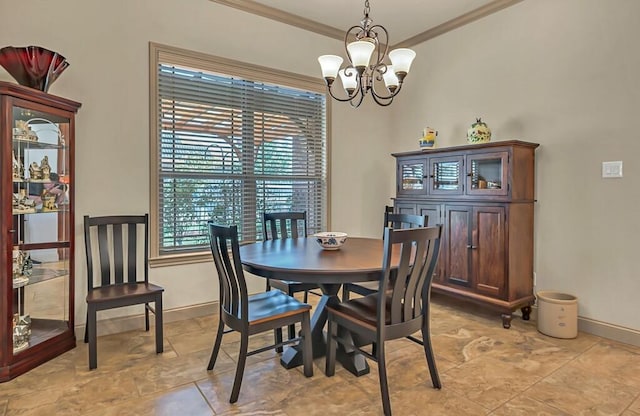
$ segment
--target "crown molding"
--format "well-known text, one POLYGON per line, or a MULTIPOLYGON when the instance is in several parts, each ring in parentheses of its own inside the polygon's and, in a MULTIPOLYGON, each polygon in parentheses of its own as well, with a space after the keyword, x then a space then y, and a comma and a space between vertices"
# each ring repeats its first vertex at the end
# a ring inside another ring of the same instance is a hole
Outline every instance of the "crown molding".
POLYGON ((455 18, 441 24, 419 34, 405 40, 393 46, 393 48, 402 47, 411 47, 431 39, 492 14, 523 1, 524 0, 494 0, 494 1, 455 18))
MULTIPOLYGON (((345 31, 296 15, 250 0, 210 0, 210 1, 227 6, 287 24, 322 35, 339 40, 344 40, 345 31)), ((425 31, 403 41, 393 46, 393 48, 402 47, 410 47, 426 41, 465 25, 501 10, 516 4, 524 0, 495 0, 487 4, 425 31)))
POLYGON ((339 40, 343 40, 345 35, 344 31, 309 19, 267 6, 251 0, 209 0, 213 2, 235 8, 247 12, 287 24, 322 35, 339 40))

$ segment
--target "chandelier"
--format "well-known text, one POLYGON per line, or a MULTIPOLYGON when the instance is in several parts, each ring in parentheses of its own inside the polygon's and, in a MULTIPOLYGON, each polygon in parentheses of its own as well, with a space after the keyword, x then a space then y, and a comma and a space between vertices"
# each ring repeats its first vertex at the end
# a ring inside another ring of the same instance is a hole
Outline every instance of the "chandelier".
POLYGON ((388 106, 400 91, 404 80, 410 69, 411 64, 416 55, 413 50, 405 48, 398 48, 388 53, 389 38, 386 28, 380 25, 372 25, 372 20, 369 16, 370 9, 368 0, 365 0, 364 17, 360 24, 352 26, 346 33, 344 42, 349 62, 344 68, 340 69, 344 59, 336 55, 323 55, 318 58, 329 95, 338 101, 350 103, 354 107, 358 107, 362 102, 366 94, 370 93, 374 101, 381 106, 388 106), (346 97, 335 96, 333 87, 334 82, 339 74, 346 97), (387 53, 392 64, 383 63, 387 53))

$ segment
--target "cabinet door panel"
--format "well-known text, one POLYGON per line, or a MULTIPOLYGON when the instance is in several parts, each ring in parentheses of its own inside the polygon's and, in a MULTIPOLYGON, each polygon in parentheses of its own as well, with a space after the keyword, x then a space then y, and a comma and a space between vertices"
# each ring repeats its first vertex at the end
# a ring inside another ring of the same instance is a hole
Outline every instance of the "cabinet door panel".
POLYGON ((404 214, 408 214, 412 215, 416 214, 416 205, 415 203, 397 202, 396 200, 394 207, 394 211, 395 213, 404 214))
POLYGON ((464 160, 462 156, 456 156, 454 157, 436 157, 429 159, 429 193, 433 195, 459 195, 463 193, 463 185, 462 176, 464 160))
POLYGON ((501 152, 479 152, 471 154, 466 157, 466 168, 468 171, 466 174, 467 179, 466 184, 466 193, 470 195, 497 195, 504 196, 508 195, 509 186, 508 181, 508 174, 509 168, 508 166, 509 154, 506 150, 501 152))
POLYGON ((496 297, 502 298, 506 292, 506 284, 505 221, 505 211, 503 207, 493 206, 476 206, 474 210, 473 255, 474 280, 477 292, 496 297))
POLYGON ((441 218, 441 208, 440 204, 417 204, 416 213, 417 211, 418 215, 424 216, 424 215, 428 216, 428 226, 434 226, 442 223, 441 218))
POLYGON ((425 195, 427 192, 426 182, 427 174, 427 163, 425 158, 410 158, 398 160, 397 167, 397 195, 425 195))
POLYGON ((470 287, 472 286, 470 270, 470 247, 472 220, 471 216, 472 212, 471 207, 465 206, 445 206, 445 213, 446 224, 444 242, 445 247, 444 282, 446 283, 470 287))

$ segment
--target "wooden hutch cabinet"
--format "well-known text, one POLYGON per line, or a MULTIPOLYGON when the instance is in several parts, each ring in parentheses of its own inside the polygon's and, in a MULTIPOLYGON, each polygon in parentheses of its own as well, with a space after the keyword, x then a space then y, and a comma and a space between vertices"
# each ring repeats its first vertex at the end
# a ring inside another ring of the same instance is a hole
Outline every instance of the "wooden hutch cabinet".
POLYGON ((432 290, 491 307, 502 313, 503 326, 509 329, 513 311, 521 307, 523 319, 528 320, 535 298, 533 292, 533 260, 535 153, 538 144, 514 140, 393 154, 397 162, 397 192, 394 204, 395 211, 401 213, 415 213, 429 216, 429 225, 444 224, 439 260, 432 290))
POLYGON ((2 250, 0 257, 0 381, 9 380, 75 347, 74 314, 74 117, 81 104, 30 88, 0 81, 0 238, 2 250))

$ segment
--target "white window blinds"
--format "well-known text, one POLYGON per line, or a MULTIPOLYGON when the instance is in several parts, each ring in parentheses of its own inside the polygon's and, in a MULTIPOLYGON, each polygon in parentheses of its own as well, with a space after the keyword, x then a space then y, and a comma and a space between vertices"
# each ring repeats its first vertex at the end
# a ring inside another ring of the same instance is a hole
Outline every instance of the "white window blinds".
POLYGON ((324 94, 205 70, 193 66, 178 65, 160 60, 157 66, 157 179, 158 239, 160 255, 209 250, 206 220, 213 220, 217 223, 238 225, 241 241, 253 241, 262 237, 262 212, 267 211, 307 211, 309 234, 322 230, 326 215, 326 102, 324 94))

